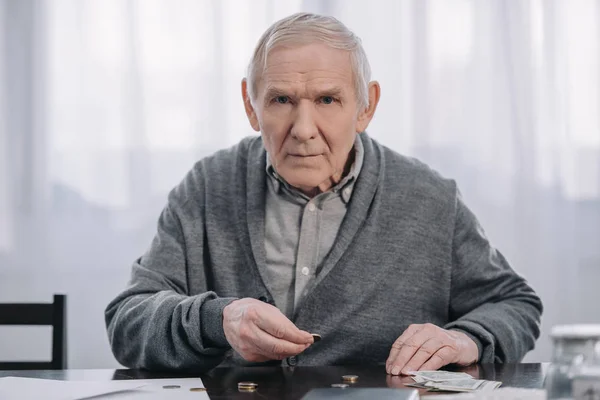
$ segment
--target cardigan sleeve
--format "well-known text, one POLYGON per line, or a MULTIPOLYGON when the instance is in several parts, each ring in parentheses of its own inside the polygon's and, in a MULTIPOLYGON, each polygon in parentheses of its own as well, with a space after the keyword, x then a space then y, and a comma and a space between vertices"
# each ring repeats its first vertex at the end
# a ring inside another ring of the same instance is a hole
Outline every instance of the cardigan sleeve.
MULTIPOLYGON (((198 184, 198 173, 194 178, 191 173, 180 185, 171 192, 168 203, 162 212, 158 221, 157 232, 149 249, 144 255, 133 263, 129 286, 109 304, 105 312, 105 317, 110 345, 117 360, 122 364, 131 368, 160 369, 192 369, 201 371, 210 369, 221 363, 230 347, 223 332, 222 319, 223 308, 235 298, 221 298, 214 292, 206 290, 199 294, 189 295, 187 281, 186 241, 181 221, 190 219, 182 205, 185 201, 185 185, 198 184)), ((193 238, 193 245, 201 249, 206 238, 197 234, 193 238)), ((195 216, 194 224, 203 224, 201 217, 195 216)), ((206 286, 206 275, 202 273, 201 278, 206 286)))
POLYGON ((526 281, 512 269, 501 253, 491 246, 476 218, 463 202, 457 190, 455 226, 453 241, 453 261, 451 282, 450 310, 451 322, 444 328, 465 331, 479 347, 480 355, 479 362, 519 362, 532 347, 540 333, 540 321, 543 308, 540 299, 526 281))

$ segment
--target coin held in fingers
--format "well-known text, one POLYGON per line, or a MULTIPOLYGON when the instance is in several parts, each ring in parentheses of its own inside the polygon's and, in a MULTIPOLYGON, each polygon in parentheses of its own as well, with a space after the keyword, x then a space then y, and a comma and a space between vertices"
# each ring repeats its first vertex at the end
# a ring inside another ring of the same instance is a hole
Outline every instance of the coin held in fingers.
POLYGON ((257 384, 253 382, 239 382, 238 385, 238 391, 243 392, 253 392, 257 390, 258 384, 257 384))

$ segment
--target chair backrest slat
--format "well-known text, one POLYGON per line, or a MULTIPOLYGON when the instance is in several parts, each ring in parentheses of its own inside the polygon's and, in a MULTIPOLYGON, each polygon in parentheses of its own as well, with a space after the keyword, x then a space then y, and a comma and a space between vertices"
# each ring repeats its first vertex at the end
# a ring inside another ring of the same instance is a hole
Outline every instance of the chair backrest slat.
POLYGON ((0 304, 0 325, 53 325, 53 304, 0 304))
POLYGON ((35 326, 48 325, 53 327, 52 342, 52 360, 49 362, 8 362, 0 361, 0 370, 29 370, 52 369, 67 369, 66 319, 66 295, 54 295, 54 302, 51 304, 24 303, 14 304, 0 304, 0 326, 15 325, 35 326))
POLYGON ((55 295, 54 299, 53 326, 53 336, 52 359, 52 369, 66 369, 67 361, 67 338, 66 315, 66 296, 60 295, 55 295))

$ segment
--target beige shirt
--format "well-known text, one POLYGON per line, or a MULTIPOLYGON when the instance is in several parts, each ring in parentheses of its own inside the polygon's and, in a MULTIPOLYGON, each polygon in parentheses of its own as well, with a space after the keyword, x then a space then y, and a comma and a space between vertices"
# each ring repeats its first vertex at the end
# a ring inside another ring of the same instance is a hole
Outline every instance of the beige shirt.
POLYGON ((308 283, 318 274, 321 264, 332 247, 347 209, 352 193, 354 184, 361 170, 364 156, 362 141, 357 137, 354 147, 355 153, 355 160, 348 175, 332 189, 316 196, 312 199, 290 185, 278 175, 267 156, 267 186, 265 218, 265 242, 266 266, 259 266, 262 275, 267 278, 265 283, 273 297, 276 305, 290 320, 306 294, 305 289, 308 283))

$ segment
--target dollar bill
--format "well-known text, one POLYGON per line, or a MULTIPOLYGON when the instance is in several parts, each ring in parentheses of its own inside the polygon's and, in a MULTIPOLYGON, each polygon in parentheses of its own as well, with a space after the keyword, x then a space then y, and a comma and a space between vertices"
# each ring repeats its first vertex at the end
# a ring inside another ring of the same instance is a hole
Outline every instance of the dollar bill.
POLYGON ((472 379, 471 375, 461 372, 437 371, 412 371, 408 373, 414 376, 412 378, 418 377, 427 381, 441 382, 446 381, 455 380, 459 380, 472 379))
POLYGON ((475 379, 468 374, 462 373, 443 371, 414 371, 412 378, 416 383, 405 385, 410 387, 424 389, 431 391, 462 392, 485 392, 497 389, 501 384, 501 382, 475 379))

